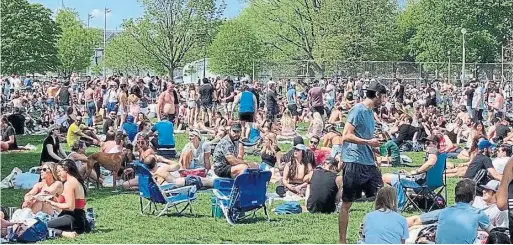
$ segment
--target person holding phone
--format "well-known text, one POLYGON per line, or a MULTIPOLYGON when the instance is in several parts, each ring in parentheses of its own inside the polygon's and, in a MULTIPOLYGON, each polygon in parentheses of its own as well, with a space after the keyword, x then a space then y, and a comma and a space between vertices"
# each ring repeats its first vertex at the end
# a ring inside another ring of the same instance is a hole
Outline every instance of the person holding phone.
POLYGON ((374 80, 367 89, 366 94, 366 99, 362 102, 355 105, 351 110, 348 115, 343 134, 342 161, 344 162, 343 169, 343 186, 342 203, 339 215, 339 239, 340 243, 346 243, 347 228, 349 220, 349 211, 353 202, 362 197, 362 190, 367 198, 375 197, 377 192, 383 185, 381 174, 377 166, 373 148, 380 147, 379 139, 374 137, 375 126, 376 122, 374 118, 374 108, 380 106, 386 99, 387 90, 384 85, 374 80))

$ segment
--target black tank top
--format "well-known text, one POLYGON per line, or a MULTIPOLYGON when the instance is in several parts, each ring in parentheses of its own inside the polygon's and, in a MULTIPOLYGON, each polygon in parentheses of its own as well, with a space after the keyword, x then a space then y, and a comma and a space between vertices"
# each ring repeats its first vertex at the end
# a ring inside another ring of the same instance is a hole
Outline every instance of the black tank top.
POLYGON ((310 189, 310 194, 307 201, 307 208, 310 213, 331 213, 336 210, 336 206, 335 202, 338 189, 336 181, 337 174, 333 172, 320 168, 315 170, 314 171, 311 180, 310 189))
POLYGON ((67 86, 62 86, 60 90, 59 97, 59 101, 60 105, 69 105, 70 95, 69 91, 68 90, 69 87, 67 86))

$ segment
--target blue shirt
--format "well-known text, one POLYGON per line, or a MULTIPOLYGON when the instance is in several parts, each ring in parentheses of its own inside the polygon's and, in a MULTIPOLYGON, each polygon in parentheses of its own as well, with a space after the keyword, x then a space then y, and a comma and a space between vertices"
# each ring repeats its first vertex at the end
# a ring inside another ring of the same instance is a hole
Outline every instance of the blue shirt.
POLYGON ((296 94, 296 90, 293 88, 292 88, 287 91, 287 95, 286 95, 287 97, 288 105, 295 105, 296 103, 296 101, 294 99, 294 95, 296 94))
MULTIPOLYGON (((354 106, 351 110, 348 115, 347 122, 354 126, 355 130, 354 131, 355 136, 360 138, 369 140, 374 137, 374 132, 375 126, 374 115, 372 109, 368 108, 360 102, 354 106)), ((342 160, 346 163, 357 163, 365 165, 373 165, 375 164, 373 152, 371 147, 367 145, 361 145, 352 143, 344 142, 342 149, 342 160)))
POLYGON ((486 230, 490 224, 490 221, 487 215, 481 210, 474 208, 469 203, 458 202, 454 206, 445 208, 440 212, 438 220, 438 226, 436 234, 436 244, 472 244, 476 238, 478 228, 486 230))
POLYGON ((365 238, 364 243, 367 244, 401 244, 402 239, 406 240, 409 236, 408 224, 406 218, 405 218, 396 212, 392 211, 384 211, 376 210, 372 212, 365 215, 363 223, 363 233, 365 238))
POLYGON ((27 88, 31 88, 32 86, 32 80, 29 78, 27 78, 24 80, 24 84, 27 88))
POLYGON ((127 134, 129 139, 131 142, 133 141, 135 137, 138 132, 138 128, 137 124, 128 122, 125 122, 122 127, 123 131, 127 134))
POLYGON ((159 146, 174 146, 175 144, 174 131, 174 126, 172 122, 167 120, 157 122, 151 129, 153 132, 157 131, 158 133, 158 142, 159 146))

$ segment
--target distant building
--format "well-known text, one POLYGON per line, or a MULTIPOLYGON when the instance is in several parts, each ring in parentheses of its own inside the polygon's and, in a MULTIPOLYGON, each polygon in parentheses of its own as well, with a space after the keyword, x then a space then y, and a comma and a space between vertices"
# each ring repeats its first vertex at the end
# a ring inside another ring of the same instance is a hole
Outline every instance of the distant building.
POLYGON ((202 79, 204 73, 207 78, 219 76, 216 74, 208 69, 209 58, 204 59, 197 60, 187 64, 183 67, 183 82, 187 84, 192 83, 197 83, 198 79, 202 79), (205 65, 204 63, 205 60, 205 65))

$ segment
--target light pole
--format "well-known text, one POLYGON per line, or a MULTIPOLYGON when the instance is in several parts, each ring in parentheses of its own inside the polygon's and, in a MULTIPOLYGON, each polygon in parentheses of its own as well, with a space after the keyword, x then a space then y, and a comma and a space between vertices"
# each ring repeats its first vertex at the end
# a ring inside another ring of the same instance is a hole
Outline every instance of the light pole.
POLYGON ((461 80, 462 85, 461 83, 462 88, 464 87, 465 69, 465 35, 467 32, 468 31, 464 28, 462 28, 461 31, 463 40, 462 45, 462 63, 461 80))
POLYGON ((451 80, 451 53, 449 49, 448 54, 448 82, 451 83, 450 78, 451 80))
POLYGON ((90 20, 95 17, 90 13, 88 13, 87 24, 88 29, 90 26, 90 20))

